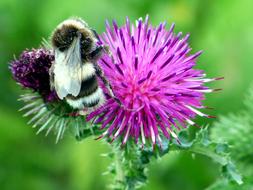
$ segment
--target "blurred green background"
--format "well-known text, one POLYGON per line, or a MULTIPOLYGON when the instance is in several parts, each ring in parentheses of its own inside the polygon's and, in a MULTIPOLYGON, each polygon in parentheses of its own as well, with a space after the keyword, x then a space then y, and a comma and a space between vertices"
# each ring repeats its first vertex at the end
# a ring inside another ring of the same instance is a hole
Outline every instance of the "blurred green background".
MULTIPOLYGON (((22 91, 11 78, 8 68, 8 62, 13 59, 13 55, 17 56, 26 48, 38 47, 43 37, 48 38, 51 32, 58 23, 71 16, 80 16, 100 33, 104 31, 104 19, 110 20, 115 19, 122 25, 127 15, 132 21, 149 13, 151 23, 156 26, 160 21, 176 22, 176 31, 188 32, 192 33, 190 39, 194 52, 203 49, 204 53, 198 61, 198 68, 205 69, 209 77, 217 77, 224 76, 225 80, 217 82, 211 85, 216 88, 223 88, 223 91, 207 95, 206 105, 216 109, 208 112, 212 115, 220 115, 236 111, 243 107, 242 98, 252 82, 253 62, 253 0, 148 0, 144 1, 136 0, 119 1, 115 0, 73 0, 69 1, 51 0, 36 1, 32 0, 0 0, 0 7, 0 190, 54 190, 58 189, 67 190, 105 189, 110 182, 111 176, 100 174, 105 171, 110 160, 99 155, 108 151, 108 147, 103 143, 90 139, 80 143, 76 142, 70 135, 65 135, 64 139, 55 145, 55 137, 52 133, 47 139, 43 134, 36 136, 35 131, 26 124, 28 120, 21 117, 22 113, 17 111, 23 104, 15 100, 22 91)), ((219 176, 218 166, 206 157, 197 156, 193 160, 191 155, 186 153, 172 153, 151 165, 149 175, 149 184, 142 189, 149 190, 200 190, 204 189, 214 182, 219 176)), ((200 126, 215 120, 198 120, 200 126)))

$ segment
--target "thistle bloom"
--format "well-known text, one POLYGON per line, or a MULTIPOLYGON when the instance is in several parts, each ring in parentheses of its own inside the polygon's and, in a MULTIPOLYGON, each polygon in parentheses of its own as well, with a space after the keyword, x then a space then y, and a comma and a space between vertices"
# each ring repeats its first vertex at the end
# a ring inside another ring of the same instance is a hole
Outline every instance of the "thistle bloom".
POLYGON ((177 138, 175 131, 196 123, 192 120, 197 115, 205 117, 211 117, 197 110, 204 108, 201 101, 204 99, 204 93, 215 91, 204 86, 204 82, 209 82, 218 79, 206 79, 203 71, 194 69, 197 57, 201 54, 201 51, 191 55, 190 53, 191 49, 188 44, 189 33, 183 37, 181 32, 177 34, 173 33, 174 25, 173 23, 168 31, 165 27, 165 23, 161 23, 158 27, 154 27, 148 24, 148 15, 143 23, 142 18, 136 22, 136 26, 130 24, 129 20, 126 18, 126 24, 120 27, 113 20, 113 28, 106 22, 106 32, 102 35, 99 43, 109 45, 112 52, 112 57, 105 55, 98 61, 104 71, 112 86, 115 94, 122 104, 121 106, 109 96, 105 105, 88 115, 87 120, 95 119, 95 123, 102 123, 101 129, 105 130, 102 136, 109 136, 113 140, 121 135, 122 143, 125 144, 131 135, 136 141, 141 138, 142 145, 146 143, 146 139, 151 139, 153 144, 161 143, 163 135, 169 139, 172 137, 177 138))
POLYGON ((37 92, 42 96, 44 100, 50 102, 58 99, 55 92, 50 90, 49 70, 54 59, 54 56, 52 52, 48 50, 42 49, 34 49, 31 51, 24 51, 20 56, 18 60, 15 60, 11 62, 10 67, 11 70, 13 75, 14 80, 15 80, 23 87, 31 89, 37 92))

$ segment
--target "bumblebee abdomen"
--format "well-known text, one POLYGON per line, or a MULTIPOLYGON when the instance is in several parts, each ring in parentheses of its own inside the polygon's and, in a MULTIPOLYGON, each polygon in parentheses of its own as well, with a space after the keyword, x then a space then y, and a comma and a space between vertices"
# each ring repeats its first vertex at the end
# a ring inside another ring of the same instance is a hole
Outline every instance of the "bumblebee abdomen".
POLYGON ((78 96, 82 97, 83 96, 88 96, 94 93, 98 88, 98 83, 96 75, 94 75, 89 78, 83 81, 82 80, 81 88, 80 92, 78 96))
POLYGON ((80 109, 87 108, 95 107, 101 105, 104 101, 104 95, 102 90, 98 85, 98 83, 96 75, 95 74, 85 80, 82 81, 81 88, 80 92, 77 97, 71 96, 70 95, 66 97, 66 99, 69 105, 76 109, 80 109))
POLYGON ((93 93, 87 96, 85 96, 75 99, 67 97, 66 98, 67 103, 72 107, 75 109, 79 109, 80 110, 86 108, 93 108, 101 106, 104 103, 105 99, 104 94, 101 88, 98 87, 96 91, 93 93))
POLYGON ((98 82, 96 76, 97 75, 94 75, 92 76, 87 79, 82 81, 81 85, 81 89, 80 92, 77 97, 73 97, 73 99, 77 99, 82 97, 91 95, 93 93, 98 89, 98 82))

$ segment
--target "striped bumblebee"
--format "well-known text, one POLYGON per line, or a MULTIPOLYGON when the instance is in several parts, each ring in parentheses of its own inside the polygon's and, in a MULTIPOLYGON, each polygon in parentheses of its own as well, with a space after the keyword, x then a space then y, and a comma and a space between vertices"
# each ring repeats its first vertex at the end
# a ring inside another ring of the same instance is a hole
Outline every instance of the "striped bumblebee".
POLYGON ((72 18, 64 21, 57 26, 52 35, 51 42, 55 56, 55 60, 50 69, 50 80, 51 86, 56 92, 60 99, 65 99, 68 104, 74 109, 91 111, 95 108, 104 104, 105 100, 105 96, 100 86, 99 88, 97 77, 99 77, 105 85, 108 90, 109 94, 119 102, 115 97, 111 87, 102 70, 97 63, 97 60, 102 56, 103 52, 110 53, 109 49, 105 46, 101 45, 97 45, 98 37, 95 31, 90 28, 82 19, 76 18, 72 18))

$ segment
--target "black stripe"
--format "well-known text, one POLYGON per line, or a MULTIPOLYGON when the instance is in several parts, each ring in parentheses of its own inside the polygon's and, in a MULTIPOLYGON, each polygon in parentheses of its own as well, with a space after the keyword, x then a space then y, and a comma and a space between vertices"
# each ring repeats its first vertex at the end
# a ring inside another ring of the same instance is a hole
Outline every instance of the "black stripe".
POLYGON ((98 88, 98 84, 97 80, 96 75, 93 75, 87 79, 83 81, 82 81, 81 85, 81 89, 80 92, 77 97, 71 96, 73 95, 68 95, 67 98, 74 100, 87 96, 88 96, 94 93, 98 88))
POLYGON ((80 92, 78 96, 83 97, 83 96, 87 96, 93 93, 97 90, 98 86, 98 84, 97 79, 95 74, 93 75, 89 78, 83 81, 82 80, 81 88, 80 92))

